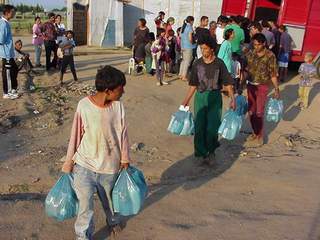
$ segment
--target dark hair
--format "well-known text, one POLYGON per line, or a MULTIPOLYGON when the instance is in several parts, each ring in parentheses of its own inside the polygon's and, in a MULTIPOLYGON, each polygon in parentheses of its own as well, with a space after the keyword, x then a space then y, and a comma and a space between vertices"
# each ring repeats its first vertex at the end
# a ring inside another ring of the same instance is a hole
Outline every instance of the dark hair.
POLYGON ((257 42, 263 44, 267 42, 265 41, 267 41, 265 36, 263 35, 265 34, 259 33, 255 34, 252 38, 252 41, 256 40, 257 42))
POLYGON ((242 95, 243 94, 243 90, 240 88, 238 88, 237 91, 238 95, 242 95))
POLYGON ((269 21, 263 20, 261 24, 262 26, 262 27, 266 28, 270 28, 270 26, 268 22, 269 21))
POLYGON ((227 29, 224 33, 224 38, 225 40, 229 40, 230 37, 234 31, 233 29, 227 29))
POLYGON ((42 19, 38 16, 36 16, 34 20, 36 22, 39 18, 40 20, 42 19))
POLYGON ((49 19, 56 16, 55 15, 55 14, 51 12, 49 14, 48 12, 48 17, 49 19))
POLYGON ((149 32, 148 37, 149 41, 155 41, 155 36, 154 32, 149 32))
POLYGON ((216 49, 217 44, 215 40, 210 36, 205 36, 199 44, 200 45, 205 45, 209 47, 215 51, 216 49))
POLYGON ((202 16, 200 20, 201 22, 206 20, 209 19, 208 16, 202 16))
POLYGON ((103 67, 97 70, 97 72, 95 82, 96 91, 101 92, 108 90, 113 90, 120 86, 125 86, 126 82, 126 79, 124 73, 117 69, 111 66, 107 65, 103 67))
POLYGON ((288 28, 284 25, 280 25, 279 28, 281 30, 285 32, 287 29, 288 28))
POLYGON ((222 23, 228 23, 229 22, 229 18, 225 16, 221 16, 220 21, 222 23))
POLYGON ((161 15, 165 16, 165 12, 161 11, 157 14, 160 15, 161 15))
POLYGON ((262 27, 260 23, 256 21, 252 23, 251 22, 250 28, 253 27, 257 29, 258 29, 259 33, 260 32, 262 31, 262 27))
POLYGON ((168 32, 169 37, 170 36, 174 36, 175 34, 174 30, 170 29, 168 32))
POLYGON ((181 32, 182 33, 183 33, 187 25, 187 23, 193 22, 194 21, 194 17, 192 16, 188 16, 185 20, 182 27, 181 32))
POLYGON ((4 15, 12 11, 12 10, 16 10, 16 8, 12 5, 4 5, 3 7, 3 11, 2 9, 4 15))
POLYGON ((145 25, 146 27, 146 23, 147 23, 145 19, 144 18, 140 18, 139 20, 144 28, 145 25))
POLYGON ((20 43, 22 44, 22 40, 20 39, 19 39, 15 41, 15 44, 20 43))
POLYGON ((157 37, 159 37, 162 33, 166 32, 165 29, 161 28, 157 29, 157 37))
POLYGON ((73 38, 74 36, 74 32, 71 30, 69 30, 65 32, 65 36, 69 35, 68 34, 68 33, 72 34, 73 38))
POLYGON ((180 33, 182 28, 180 26, 179 28, 176 29, 178 30, 176 30, 178 34, 179 31, 180 33))
POLYGON ((58 17, 62 18, 63 17, 59 14, 55 15, 55 18, 59 18, 58 17))

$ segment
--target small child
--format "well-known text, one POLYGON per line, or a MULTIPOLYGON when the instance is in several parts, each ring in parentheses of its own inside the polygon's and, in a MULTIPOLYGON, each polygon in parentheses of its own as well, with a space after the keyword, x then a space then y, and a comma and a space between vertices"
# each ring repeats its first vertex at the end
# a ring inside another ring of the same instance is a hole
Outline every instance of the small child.
POLYGON ((70 69, 73 75, 74 81, 76 81, 78 80, 75 68, 74 61, 73 50, 75 46, 75 43, 73 39, 74 35, 73 31, 70 30, 66 32, 66 38, 62 40, 62 41, 59 45, 59 46, 61 49, 63 56, 61 65, 60 80, 61 86, 63 83, 63 76, 69 64, 70 68, 70 69))
POLYGON ((152 66, 152 56, 151 47, 155 40, 155 36, 153 32, 150 32, 149 35, 149 42, 146 44, 145 49, 146 56, 145 57, 145 62, 146 72, 152 75, 153 75, 152 66))
POLYGON ((121 230, 119 216, 113 212, 113 207, 111 193, 120 169, 129 167, 130 162, 127 129, 123 104, 120 99, 124 92, 124 87, 126 83, 125 75, 121 71, 110 66, 105 66, 97 71, 95 82, 97 93, 93 95, 86 97, 79 101, 73 122, 69 144, 65 162, 61 170, 66 173, 73 172, 74 180, 74 187, 79 203, 78 215, 75 224, 76 239, 92 239, 94 231, 93 215, 94 211, 94 193, 97 192, 105 212, 107 223, 114 233, 121 230))
POLYGON ((181 28, 180 26, 177 30, 176 42, 175 49, 175 55, 176 59, 175 66, 175 70, 178 74, 179 71, 182 59, 181 41, 181 28))
POLYGON ((153 59, 156 71, 157 85, 160 86, 164 85, 168 85, 168 83, 167 82, 163 80, 165 71, 166 53, 166 52, 168 48, 166 43, 165 34, 166 34, 164 29, 158 29, 158 33, 159 33, 156 40, 152 45, 151 49, 153 57, 153 59))
POLYGON ((308 52, 305 55, 304 60, 305 62, 301 64, 301 65, 298 71, 300 75, 301 79, 299 86, 299 90, 298 95, 299 93, 299 100, 298 98, 300 109, 304 109, 308 107, 309 93, 311 89, 312 85, 312 78, 314 78, 316 74, 316 68, 313 64, 313 57, 312 53, 308 52))
POLYGON ((235 53, 232 53, 232 76, 234 80, 235 84, 235 90, 237 91, 240 87, 241 68, 241 64, 239 60, 239 55, 235 53))
POLYGON ((173 74, 175 73, 174 69, 176 58, 175 46, 176 44, 176 37, 174 35, 174 29, 173 31, 172 29, 168 31, 168 39, 167 37, 168 51, 167 53, 168 57, 168 65, 169 65, 167 69, 169 70, 168 72, 173 74))
POLYGON ((245 97, 241 94, 244 92, 240 89, 237 90, 237 95, 235 99, 236 101, 236 112, 239 116, 243 116, 243 118, 246 114, 248 110, 248 105, 246 97, 245 97))

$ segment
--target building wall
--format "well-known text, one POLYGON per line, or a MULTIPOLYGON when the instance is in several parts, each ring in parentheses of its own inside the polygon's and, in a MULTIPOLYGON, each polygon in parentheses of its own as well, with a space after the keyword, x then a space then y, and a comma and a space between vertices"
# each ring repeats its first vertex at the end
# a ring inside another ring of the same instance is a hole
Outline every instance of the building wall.
POLYGON ((73 4, 76 3, 89 6, 88 11, 88 30, 87 28, 88 36, 88 45, 95 46, 106 46, 110 47, 119 46, 123 46, 123 3, 116 0, 68 0, 67 5, 68 10, 67 13, 67 18, 68 28, 72 29, 74 23, 73 4))
POLYGON ((155 32, 156 28, 154 22, 154 20, 160 10, 166 13, 165 21, 169 17, 174 17, 176 21, 174 28, 175 30, 182 25, 184 20, 187 16, 191 15, 195 17, 195 26, 199 25, 200 18, 204 15, 208 16, 210 20, 216 20, 220 14, 222 5, 222 0, 214 0, 210 1, 206 0, 132 0, 129 5, 124 5, 124 30, 125 28, 124 37, 124 41, 125 45, 130 45, 132 41, 133 36, 133 32, 137 24, 137 20, 142 17, 147 20, 147 25, 151 32, 155 32))

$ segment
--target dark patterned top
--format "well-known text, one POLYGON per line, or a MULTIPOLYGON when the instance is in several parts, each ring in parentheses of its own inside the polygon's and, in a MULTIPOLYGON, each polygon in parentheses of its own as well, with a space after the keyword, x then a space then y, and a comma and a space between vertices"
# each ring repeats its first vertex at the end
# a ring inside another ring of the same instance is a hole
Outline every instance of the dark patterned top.
POLYGON ((251 51, 247 53, 246 58, 246 65, 245 69, 247 70, 248 76, 248 81, 254 84, 270 84, 271 82, 271 78, 277 76, 278 72, 277 60, 275 56, 271 51, 266 49, 264 55, 259 57, 257 53, 255 51, 251 51))
POLYGON ((208 64, 204 62, 202 58, 198 59, 193 65, 189 81, 189 86, 196 86, 198 91, 202 92, 207 91, 218 90, 222 89, 222 85, 230 85, 234 84, 234 80, 229 73, 223 61, 216 57, 214 61, 208 64))

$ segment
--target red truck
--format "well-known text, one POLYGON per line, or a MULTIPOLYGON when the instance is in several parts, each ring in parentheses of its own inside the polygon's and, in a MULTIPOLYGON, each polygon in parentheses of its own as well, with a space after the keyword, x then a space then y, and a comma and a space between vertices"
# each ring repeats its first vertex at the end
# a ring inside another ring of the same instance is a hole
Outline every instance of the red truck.
POLYGON ((291 61, 298 62, 302 62, 306 52, 312 52, 316 56, 315 61, 318 71, 319 76, 320 74, 320 0, 223 0, 222 9, 222 14, 227 16, 236 15, 240 15, 245 16, 252 20, 275 20, 279 25, 283 24, 287 26, 289 34, 291 35, 295 46, 293 50, 291 61))

